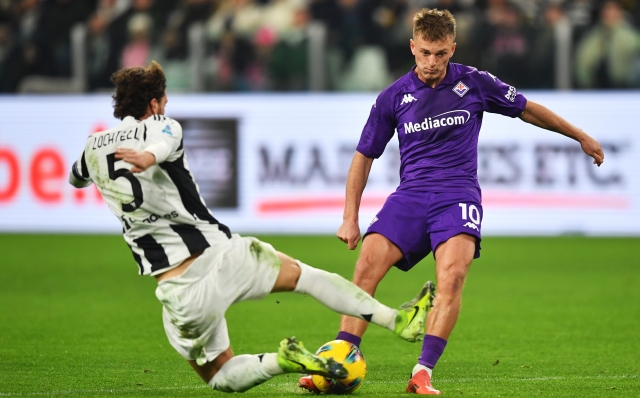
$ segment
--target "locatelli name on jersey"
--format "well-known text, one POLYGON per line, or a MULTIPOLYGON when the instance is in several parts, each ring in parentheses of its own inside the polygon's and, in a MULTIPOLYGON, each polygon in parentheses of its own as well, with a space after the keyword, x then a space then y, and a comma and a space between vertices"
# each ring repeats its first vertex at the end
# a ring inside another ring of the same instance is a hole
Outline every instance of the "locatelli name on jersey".
POLYGON ((470 117, 470 112, 465 110, 453 110, 429 117, 424 118, 423 122, 412 122, 404 123, 404 128, 405 134, 410 134, 416 132, 424 131, 436 128, 458 125, 463 125, 467 123, 470 117))
POLYGON ((140 141, 142 137, 143 133, 139 127, 129 129, 125 130, 121 130, 97 135, 93 142, 92 147, 93 150, 100 148, 104 146, 110 145, 118 141, 122 141, 134 139, 140 141))

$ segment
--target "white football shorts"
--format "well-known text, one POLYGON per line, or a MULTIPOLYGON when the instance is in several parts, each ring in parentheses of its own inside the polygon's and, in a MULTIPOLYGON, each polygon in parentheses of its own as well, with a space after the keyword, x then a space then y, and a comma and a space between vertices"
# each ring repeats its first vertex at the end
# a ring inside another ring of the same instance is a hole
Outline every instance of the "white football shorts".
POLYGON ((281 262, 272 246, 252 237, 242 237, 233 233, 229 250, 221 252, 212 247, 205 250, 181 275, 159 282, 155 295, 163 305, 163 321, 166 334, 172 346, 187 360, 194 360, 200 365, 212 361, 230 346, 225 314, 228 307, 237 302, 252 299, 262 299, 271 292, 281 268, 281 262))

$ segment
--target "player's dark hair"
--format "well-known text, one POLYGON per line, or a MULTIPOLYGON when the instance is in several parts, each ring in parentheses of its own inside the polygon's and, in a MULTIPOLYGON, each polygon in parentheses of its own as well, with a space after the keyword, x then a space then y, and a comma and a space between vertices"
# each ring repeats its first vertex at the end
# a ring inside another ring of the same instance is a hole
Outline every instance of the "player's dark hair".
POLYGON ((415 14, 413 21, 413 37, 415 38, 419 36, 424 40, 431 42, 445 40, 449 38, 455 40, 456 34, 456 21, 452 14, 447 10, 430 9, 424 8, 415 14))
POLYGON ((111 82, 115 84, 116 89, 113 95, 114 116, 121 119, 127 116, 132 116, 139 120, 145 113, 152 99, 161 100, 165 94, 166 86, 166 79, 162 68, 156 61, 152 61, 146 68, 140 67, 134 67, 123 69, 114 73, 111 77, 111 82))

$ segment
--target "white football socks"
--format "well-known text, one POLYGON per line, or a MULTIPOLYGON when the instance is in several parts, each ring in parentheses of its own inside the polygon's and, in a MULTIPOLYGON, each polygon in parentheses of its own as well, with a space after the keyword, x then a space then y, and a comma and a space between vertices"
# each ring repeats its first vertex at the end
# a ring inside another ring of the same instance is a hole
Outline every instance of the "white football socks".
POLYGON ((284 373, 277 362, 277 353, 268 353, 260 355, 251 355, 247 354, 235 356, 225 363, 208 383, 212 389, 224 392, 243 392, 272 378, 273 376, 284 373))
POLYGON ((301 269, 301 274, 294 292, 310 295, 324 305, 336 312, 366 320, 394 331, 397 311, 382 304, 367 293, 340 275, 312 267, 301 262, 297 261, 301 269))
POLYGON ((432 369, 420 364, 416 364, 413 369, 412 372, 412 376, 414 375, 421 370, 425 370, 428 372, 430 379, 432 376, 432 369))

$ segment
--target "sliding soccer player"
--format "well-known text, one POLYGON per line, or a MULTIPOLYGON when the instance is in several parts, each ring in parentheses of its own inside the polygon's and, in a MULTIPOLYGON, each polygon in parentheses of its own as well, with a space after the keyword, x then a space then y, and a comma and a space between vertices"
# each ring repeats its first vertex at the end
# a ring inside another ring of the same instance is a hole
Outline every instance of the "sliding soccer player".
POLYGON ((115 73, 114 116, 122 120, 117 127, 90 136, 79 159, 72 167, 69 183, 79 188, 95 184, 114 214, 122 224, 123 234, 142 275, 153 275, 159 283, 155 294, 163 306, 163 323, 169 342, 189 363, 201 378, 213 389, 226 392, 243 392, 282 373, 318 374, 338 380, 347 376, 345 368, 337 362, 314 355, 293 338, 282 340, 278 352, 256 355, 233 355, 225 318, 227 307, 239 301, 263 298, 271 292, 291 291, 311 296, 334 311, 354 316, 392 330, 402 338, 415 342, 424 332, 425 317, 433 296, 433 290, 425 289, 416 308, 394 310, 385 306, 342 277, 307 265, 275 250, 272 246, 257 239, 233 234, 210 213, 189 170, 182 139, 182 128, 176 120, 163 116, 167 102, 165 74, 159 64, 153 62, 146 68, 128 68, 115 73))

